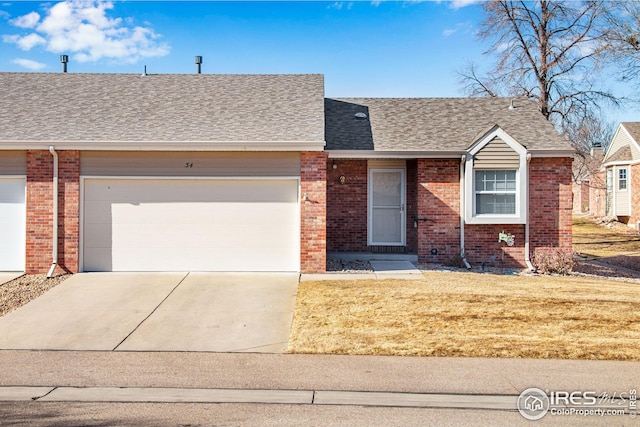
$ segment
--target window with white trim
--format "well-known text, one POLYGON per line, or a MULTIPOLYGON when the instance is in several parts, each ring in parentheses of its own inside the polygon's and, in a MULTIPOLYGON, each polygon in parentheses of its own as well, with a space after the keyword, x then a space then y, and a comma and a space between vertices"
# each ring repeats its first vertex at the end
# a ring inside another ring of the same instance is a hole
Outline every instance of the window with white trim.
POLYGON ((620 168, 618 171, 618 190, 621 191, 626 191, 627 189, 627 169, 625 168, 620 168))
POLYGON ((517 170, 475 170, 475 215, 512 215, 516 214, 517 170))
POLYGON ((525 224, 527 219, 528 189, 528 178, 527 149, 516 141, 500 128, 496 126, 470 147, 464 159, 464 194, 463 198, 464 208, 464 219, 466 224, 525 224))

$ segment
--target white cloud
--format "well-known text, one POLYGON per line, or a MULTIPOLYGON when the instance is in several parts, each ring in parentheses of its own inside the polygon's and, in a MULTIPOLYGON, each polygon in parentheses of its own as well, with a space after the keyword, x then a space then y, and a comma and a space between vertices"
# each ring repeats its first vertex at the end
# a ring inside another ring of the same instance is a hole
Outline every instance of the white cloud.
POLYGON ((22 28, 29 28, 30 24, 36 32, 26 36, 10 35, 3 36, 3 42, 17 44, 22 50, 29 50, 37 45, 43 45, 48 52, 73 54, 73 59, 82 62, 95 62, 103 59, 134 63, 142 58, 168 55, 170 49, 167 44, 159 41, 160 36, 149 26, 135 26, 133 18, 110 17, 107 13, 115 7, 112 2, 73 0, 66 0, 52 6, 46 10, 46 14, 42 19, 35 11, 9 22, 13 25, 22 28))
POLYGON ((40 15, 36 12, 30 12, 29 14, 19 17, 9 21, 10 24, 21 28, 34 28, 40 20, 40 15))
POLYGON ((353 2, 347 2, 349 3, 341 2, 335 2, 333 3, 328 5, 327 8, 328 9, 343 10, 341 9, 346 8, 348 10, 352 9, 353 6, 353 2))
POLYGON ((28 51, 37 45, 46 44, 46 40, 36 33, 32 33, 25 36, 18 38, 15 42, 21 50, 28 51))
POLYGON ((448 37, 460 31, 464 33, 468 33, 472 27, 469 23, 462 22, 464 23, 459 23, 454 26, 453 28, 449 28, 445 29, 442 33, 444 37, 448 37))
POLYGON ((42 69, 46 67, 46 64, 41 63, 36 61, 30 60, 28 59, 18 58, 11 61, 13 63, 21 66, 27 69, 34 70, 38 70, 42 69))
POLYGON ((473 4, 479 3, 484 0, 453 0, 451 3, 451 8, 455 9, 459 9, 473 4))

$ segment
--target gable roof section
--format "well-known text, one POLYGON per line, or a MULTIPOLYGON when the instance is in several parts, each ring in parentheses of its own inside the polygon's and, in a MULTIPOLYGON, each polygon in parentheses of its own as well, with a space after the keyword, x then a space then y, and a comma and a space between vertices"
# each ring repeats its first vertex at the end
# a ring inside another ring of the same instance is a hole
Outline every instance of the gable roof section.
POLYGON ((324 145, 324 83, 322 75, 163 75, 32 73, 0 73, 0 145, 56 144, 73 145, 86 149, 117 145, 127 148, 151 149, 155 146, 176 148, 200 146, 204 149, 293 149, 298 148, 322 150, 324 145))
POLYGON ((463 152, 489 130, 497 126, 513 137, 517 142, 532 151, 562 151, 569 154, 573 151, 569 144, 560 136, 551 123, 542 116, 534 103, 524 99, 518 99, 514 102, 516 109, 509 109, 512 98, 341 98, 325 100, 325 121, 327 150, 415 151, 428 152, 463 152), (359 119, 354 116, 359 112, 365 113, 368 119, 359 119))
POLYGON ((624 122, 620 124, 622 124, 628 132, 631 137, 635 140, 636 144, 640 141, 640 122, 624 122))
POLYGON ((631 161, 633 160, 632 155, 631 147, 629 145, 625 145, 610 156, 607 160, 607 162, 620 162, 631 161))
POLYGON ((613 162, 622 163, 634 162, 640 160, 640 146, 638 142, 640 139, 640 122, 623 122, 618 126, 605 155, 603 162, 603 167, 613 162))

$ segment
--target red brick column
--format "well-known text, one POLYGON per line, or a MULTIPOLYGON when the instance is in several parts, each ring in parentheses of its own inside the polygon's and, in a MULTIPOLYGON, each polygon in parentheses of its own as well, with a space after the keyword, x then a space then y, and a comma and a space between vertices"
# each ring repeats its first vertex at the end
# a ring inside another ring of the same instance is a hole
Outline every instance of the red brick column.
MULTIPOLYGON (((417 210, 418 224, 417 241, 419 262, 445 262, 459 254, 460 230, 460 159, 418 159, 417 168, 417 210), (433 249, 437 250, 437 254, 432 255, 433 249)), ((413 222, 409 217, 408 226, 413 226, 413 222)))
POLYGON ((327 250, 332 251, 367 251, 367 160, 332 160, 327 163, 327 250), (343 185, 339 181, 340 176, 346 176, 346 181, 343 185), (336 169, 332 168, 335 163, 336 169))
POLYGON ((554 247, 569 251, 572 251, 572 180, 571 176, 572 158, 534 158, 530 160, 529 171, 529 186, 530 248, 532 256, 536 248, 554 247))
MULTIPOLYGON (((47 273, 52 261, 53 211, 53 156, 48 150, 29 150, 27 154, 26 225, 26 265, 25 270, 27 274, 47 273)), ((64 271, 73 272, 78 272, 79 226, 79 178, 80 172, 79 151, 59 151, 59 211, 58 268, 56 272, 64 271)))
POLYGON ((300 246, 301 272, 309 273, 326 272, 326 197, 327 155, 323 152, 301 152, 301 242, 300 246))

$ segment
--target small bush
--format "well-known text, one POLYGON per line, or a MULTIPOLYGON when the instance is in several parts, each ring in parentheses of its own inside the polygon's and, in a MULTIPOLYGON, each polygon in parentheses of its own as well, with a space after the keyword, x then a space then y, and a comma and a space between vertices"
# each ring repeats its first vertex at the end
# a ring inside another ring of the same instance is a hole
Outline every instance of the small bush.
POLYGON ((450 258, 443 262, 443 265, 450 267, 462 268, 466 267, 463 260, 461 254, 457 254, 450 257, 450 258))
POLYGON ((570 250, 566 250, 558 248, 548 247, 546 248, 539 248, 535 249, 533 259, 532 261, 538 272, 544 274, 556 274, 567 275, 572 271, 574 263, 573 254, 570 250))

